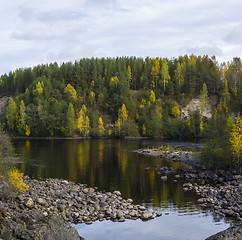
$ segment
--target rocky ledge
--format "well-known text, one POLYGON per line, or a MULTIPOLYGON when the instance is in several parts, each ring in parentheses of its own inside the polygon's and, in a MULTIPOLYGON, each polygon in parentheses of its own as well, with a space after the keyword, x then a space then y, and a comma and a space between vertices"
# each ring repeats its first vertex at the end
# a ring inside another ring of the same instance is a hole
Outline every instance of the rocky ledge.
MULTIPOLYGON (((145 221, 155 217, 154 211, 148 210, 144 206, 138 205, 134 205, 132 199, 122 199, 120 191, 108 192, 100 192, 93 188, 89 188, 84 184, 76 184, 70 181, 54 179, 48 179, 41 181, 24 177, 24 182, 29 185, 29 190, 7 200, 2 198, 0 202, 0 218, 3 222, 0 231, 0 237, 5 234, 9 236, 20 232, 31 231, 25 234, 33 235, 37 233, 30 230, 38 228, 42 230, 41 225, 45 229, 56 229, 52 226, 61 226, 57 233, 61 232, 61 228, 66 228, 66 223, 71 224, 83 223, 90 224, 95 220, 103 221, 104 219, 109 220, 122 222, 126 219, 137 219, 139 218, 145 221), (59 224, 61 221, 63 224, 59 224)), ((69 238, 53 238, 43 238, 42 235, 40 237, 28 238, 20 238, 23 239, 67 239, 69 238)), ((66 231, 73 235, 70 239, 74 239, 74 228, 68 229, 66 231)), ((161 216, 161 213, 156 213, 156 217, 161 216)))
POLYGON ((176 162, 181 162, 190 166, 195 167, 198 165, 197 157, 197 153, 190 151, 163 151, 159 149, 155 149, 140 149, 133 151, 135 152, 146 155, 158 157, 172 160, 176 162))

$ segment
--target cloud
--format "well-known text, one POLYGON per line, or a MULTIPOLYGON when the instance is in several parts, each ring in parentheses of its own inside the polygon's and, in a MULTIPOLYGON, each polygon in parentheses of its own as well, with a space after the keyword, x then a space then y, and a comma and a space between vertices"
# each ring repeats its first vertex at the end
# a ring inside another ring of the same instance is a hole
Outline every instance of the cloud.
POLYGON ((51 35, 47 33, 44 29, 34 29, 26 32, 15 32, 11 33, 11 38, 18 39, 18 40, 31 41, 35 40, 36 41, 45 40, 45 41, 51 38, 51 35))
POLYGON ((242 43, 242 24, 232 27, 224 38, 224 40, 228 43, 237 44, 241 45, 242 43))
POLYGON ((189 54, 199 55, 204 56, 202 55, 214 56, 212 55, 220 57, 223 56, 223 50, 220 48, 216 46, 197 46, 193 47, 191 47, 187 48, 187 47, 182 48, 186 51, 183 51, 189 54))
POLYGON ((80 18, 84 17, 84 14, 80 12, 76 11, 67 11, 63 9, 58 9, 60 10, 53 10, 40 13, 37 15, 37 19, 42 22, 50 23, 51 22, 63 22, 76 20, 80 18))
MULTIPOLYGON (((12 0, 3 5, 0 10, 0 28, 1 32, 0 47, 0 52, 12 56, 12 60, 8 63, 11 69, 18 57, 16 53, 23 49, 27 52, 38 52, 33 61, 39 60, 40 65, 44 61, 58 61, 64 59, 88 57, 107 56, 111 57, 118 56, 151 56, 176 57, 180 55, 192 53, 202 55, 206 54, 220 56, 221 59, 230 57, 235 53, 242 56, 242 23, 241 14, 242 2, 238 0, 229 1, 221 0, 186 0, 182 1, 178 0, 64 0, 49 0, 35 1, 25 0, 24 4, 16 0, 12 0)), ((0 73, 7 70, 2 68, 0 63, 0 73)), ((21 64, 25 67, 25 55, 21 64)), ((32 58, 30 53, 28 62, 32 58)))

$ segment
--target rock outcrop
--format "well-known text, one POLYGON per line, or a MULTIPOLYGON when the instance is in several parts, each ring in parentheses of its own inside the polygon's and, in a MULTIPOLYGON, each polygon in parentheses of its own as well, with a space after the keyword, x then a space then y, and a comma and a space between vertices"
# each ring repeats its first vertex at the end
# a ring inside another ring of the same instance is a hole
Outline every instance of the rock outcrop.
POLYGON ((185 107, 181 109, 181 118, 185 118, 190 116, 189 115, 190 113, 194 113, 195 111, 199 111, 203 116, 207 118, 211 118, 212 116, 214 107, 217 103, 217 98, 214 94, 214 96, 210 96, 208 100, 206 102, 205 107, 202 112, 202 102, 200 98, 198 97, 191 100, 189 104, 185 107))

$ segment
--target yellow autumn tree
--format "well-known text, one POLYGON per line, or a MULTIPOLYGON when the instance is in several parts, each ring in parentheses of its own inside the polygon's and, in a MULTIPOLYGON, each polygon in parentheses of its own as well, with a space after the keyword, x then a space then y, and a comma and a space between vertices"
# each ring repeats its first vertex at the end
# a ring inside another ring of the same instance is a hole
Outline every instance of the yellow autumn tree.
POLYGON ((119 137, 120 135, 121 127, 122 126, 121 121, 121 120, 119 117, 116 122, 115 120, 115 127, 117 127, 119 133, 119 137))
POLYGON ((38 82, 36 86, 36 88, 35 92, 37 92, 40 96, 43 92, 43 83, 42 82, 38 82))
POLYGON ((180 110, 179 106, 176 105, 171 109, 171 113, 174 118, 178 118, 180 115, 180 110))
POLYGON ((89 101, 91 106, 93 106, 95 102, 95 93, 92 91, 91 90, 89 97, 89 101))
POLYGON ((163 83, 163 89, 165 93, 166 90, 166 86, 168 83, 170 79, 169 70, 168 63, 167 65, 167 61, 165 58, 162 60, 161 73, 161 79, 163 83))
POLYGON ((65 87, 64 92, 68 95, 73 99, 76 100, 77 98, 77 94, 75 88, 70 84, 69 84, 65 87))
POLYGON ((157 89, 157 84, 159 76, 160 68, 159 58, 158 57, 153 60, 154 64, 154 65, 151 70, 151 74, 153 77, 153 84, 152 84, 154 87, 154 84, 157 89))
POLYGON ((90 121, 88 116, 86 114, 86 109, 85 105, 83 105, 78 115, 77 122, 77 128, 82 136, 88 136, 89 132, 89 125, 90 121))
POLYGON ((146 135, 146 127, 143 123, 142 128, 142 134, 143 136, 146 135))
POLYGON ((127 73, 127 75, 129 79, 129 83, 132 84, 132 75, 131 68, 132 67, 128 66, 127 73))
POLYGON ((118 118, 116 122, 115 121, 115 126, 117 127, 119 134, 120 137, 120 131, 122 126, 127 122, 128 116, 127 110, 125 105, 124 103, 120 109, 119 108, 118 118))
POLYGON ((117 88, 119 81, 118 77, 114 76, 116 77, 112 77, 110 80, 109 86, 111 87, 115 86, 117 88))
POLYGON ((25 132, 26 136, 29 136, 31 132, 30 130, 30 126, 28 125, 26 125, 26 131, 25 132))
POLYGON ((157 106, 156 109, 156 113, 160 120, 162 117, 162 107, 161 106, 157 106))
POLYGON ((152 103, 155 103, 156 99, 155 93, 154 93, 152 89, 150 92, 150 99, 149 97, 150 103, 154 104, 152 103))
POLYGON ((98 123, 98 127, 99 135, 102 135, 103 134, 105 130, 102 118, 100 117, 99 116, 98 123))
POLYGON ((119 117, 121 121, 121 123, 123 126, 126 122, 128 118, 128 114, 127 111, 126 106, 127 105, 123 104, 121 109, 119 109, 119 117))
POLYGON ((230 134, 230 138, 229 140, 231 144, 231 149, 234 157, 236 161, 238 166, 240 165, 240 158, 242 151, 242 117, 239 115, 237 118, 236 124, 234 128, 232 130, 230 134))

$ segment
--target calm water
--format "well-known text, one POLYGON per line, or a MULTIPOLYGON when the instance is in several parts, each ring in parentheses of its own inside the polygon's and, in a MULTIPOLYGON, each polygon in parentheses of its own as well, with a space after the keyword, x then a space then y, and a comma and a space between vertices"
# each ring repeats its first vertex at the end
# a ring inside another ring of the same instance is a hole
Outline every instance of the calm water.
MULTIPOLYGON (((180 239, 204 239, 209 236, 228 227, 229 223, 215 215, 209 210, 200 209, 196 204, 197 197, 194 192, 183 193, 182 188, 183 181, 179 180, 174 183, 174 176, 170 175, 167 182, 162 182, 159 174, 158 176, 153 168, 165 166, 172 166, 175 170, 182 166, 178 163, 154 157, 146 156, 132 152, 136 149, 157 146, 162 143, 158 141, 136 140, 14 140, 16 153, 15 164, 21 171, 30 176, 40 180, 46 178, 60 178, 70 180, 76 182, 85 183, 89 186, 96 187, 102 191, 110 191, 119 190, 124 198, 132 198, 135 204, 142 204, 152 209, 161 211, 164 214, 159 218, 146 222, 140 220, 134 221, 130 220, 123 223, 115 223, 110 221, 96 222, 91 225, 80 224, 75 226, 80 234, 87 240, 98 239, 127 239, 138 239, 142 240, 147 239, 180 239), (144 170, 149 165, 150 171, 144 170)), ((171 145, 193 149, 201 146, 193 143, 173 143, 171 145)))

